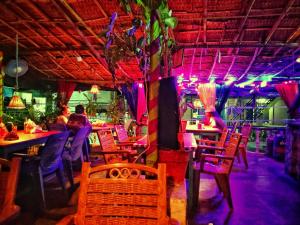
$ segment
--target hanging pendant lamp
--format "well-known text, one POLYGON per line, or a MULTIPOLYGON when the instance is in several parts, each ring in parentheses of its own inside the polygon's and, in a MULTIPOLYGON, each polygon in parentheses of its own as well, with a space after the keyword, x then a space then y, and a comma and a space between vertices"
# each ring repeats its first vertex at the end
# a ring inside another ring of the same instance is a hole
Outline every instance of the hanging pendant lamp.
POLYGON ((90 92, 92 94, 98 94, 99 92, 99 90, 98 85, 92 85, 90 92))
POLYGON ((20 96, 16 95, 16 93, 18 90, 18 77, 19 67, 18 60, 19 62, 18 55, 18 33, 16 36, 16 69, 15 67, 16 73, 16 90, 10 101, 8 106, 7 107, 7 108, 12 109, 22 109, 26 108, 20 96))

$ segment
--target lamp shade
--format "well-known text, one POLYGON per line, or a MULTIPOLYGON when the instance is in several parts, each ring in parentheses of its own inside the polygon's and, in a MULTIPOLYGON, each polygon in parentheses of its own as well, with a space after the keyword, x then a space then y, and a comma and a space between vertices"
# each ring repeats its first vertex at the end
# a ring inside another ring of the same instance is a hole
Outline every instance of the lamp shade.
POLYGON ((99 92, 99 90, 98 85, 92 85, 90 92, 90 93, 94 94, 98 94, 99 92))
POLYGON ((9 106, 8 104, 7 108, 12 109, 24 109, 25 107, 24 103, 23 102, 19 96, 15 95, 14 95, 10 101, 9 106))

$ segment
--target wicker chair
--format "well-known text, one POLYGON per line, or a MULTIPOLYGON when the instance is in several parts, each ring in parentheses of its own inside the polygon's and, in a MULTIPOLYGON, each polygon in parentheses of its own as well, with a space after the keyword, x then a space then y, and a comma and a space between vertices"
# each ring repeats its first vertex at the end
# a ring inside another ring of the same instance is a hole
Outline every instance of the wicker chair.
POLYGON ((197 164, 194 169, 194 177, 195 185, 194 189, 196 192, 194 201, 196 201, 194 205, 197 205, 199 193, 200 173, 205 173, 209 174, 214 175, 217 184, 220 191, 223 192, 225 198, 226 198, 230 208, 232 209, 233 205, 231 196, 229 178, 233 164, 235 156, 236 156, 241 139, 241 134, 235 133, 231 135, 229 143, 224 151, 224 154, 220 155, 214 154, 202 154, 200 164, 197 164), (218 164, 214 164, 207 162, 206 158, 214 158, 219 160, 218 164))
POLYGON ((16 193, 18 179, 21 160, 20 158, 13 158, 11 162, 8 161, 4 159, 0 159, 0 224, 4 224, 12 220, 19 214, 20 208, 20 207, 14 204, 14 201, 16 193), (9 171, 5 171, 6 167, 9 168, 9 171))
POLYGON ((100 148, 96 147, 92 150, 93 154, 98 154, 102 155, 106 164, 112 163, 125 162, 132 162, 134 161, 134 157, 137 155, 137 151, 130 148, 131 144, 123 143, 116 144, 113 136, 111 130, 98 130, 97 133, 100 144, 100 148))
POLYGON ((169 219, 166 214, 167 207, 166 192, 166 168, 165 164, 159 164, 158 169, 138 164, 121 163, 115 164, 103 165, 91 168, 89 163, 83 163, 82 174, 79 196, 77 213, 66 217, 58 223, 58 225, 73 224, 82 225, 111 224, 150 225, 159 224, 161 225, 169 223, 169 219), (151 174, 151 180, 143 175, 144 173, 151 174))
POLYGON ((116 134, 117 134, 119 144, 120 143, 127 143, 132 145, 136 143, 136 141, 140 139, 142 137, 129 137, 127 132, 124 126, 122 125, 115 125, 116 134))

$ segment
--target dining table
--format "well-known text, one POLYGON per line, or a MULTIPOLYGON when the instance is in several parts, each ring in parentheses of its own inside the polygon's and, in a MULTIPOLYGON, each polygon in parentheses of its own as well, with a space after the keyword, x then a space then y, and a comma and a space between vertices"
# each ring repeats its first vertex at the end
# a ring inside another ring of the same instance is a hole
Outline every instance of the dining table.
POLYGON ((42 130, 35 133, 27 133, 23 130, 20 130, 16 132, 19 138, 16 140, 5 140, 4 137, 0 137, 0 157, 7 158, 8 158, 9 154, 26 149, 34 145, 43 144, 45 143, 50 136, 58 133, 61 131, 46 131, 42 130))

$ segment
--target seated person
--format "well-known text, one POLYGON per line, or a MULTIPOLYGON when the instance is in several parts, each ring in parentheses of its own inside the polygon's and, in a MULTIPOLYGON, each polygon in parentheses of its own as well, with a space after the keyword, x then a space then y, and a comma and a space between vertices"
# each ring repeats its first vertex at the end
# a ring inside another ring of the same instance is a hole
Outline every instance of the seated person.
POLYGON ((75 113, 73 113, 71 114, 67 123, 67 128, 74 134, 81 128, 87 126, 89 126, 91 132, 92 128, 91 124, 88 119, 84 113, 84 106, 82 105, 77 105, 75 108, 75 113))
POLYGON ((56 123, 61 124, 62 124, 66 125, 68 121, 68 116, 69 118, 70 112, 69 107, 65 105, 63 105, 62 107, 61 105, 60 114, 58 117, 57 116, 56 123))

